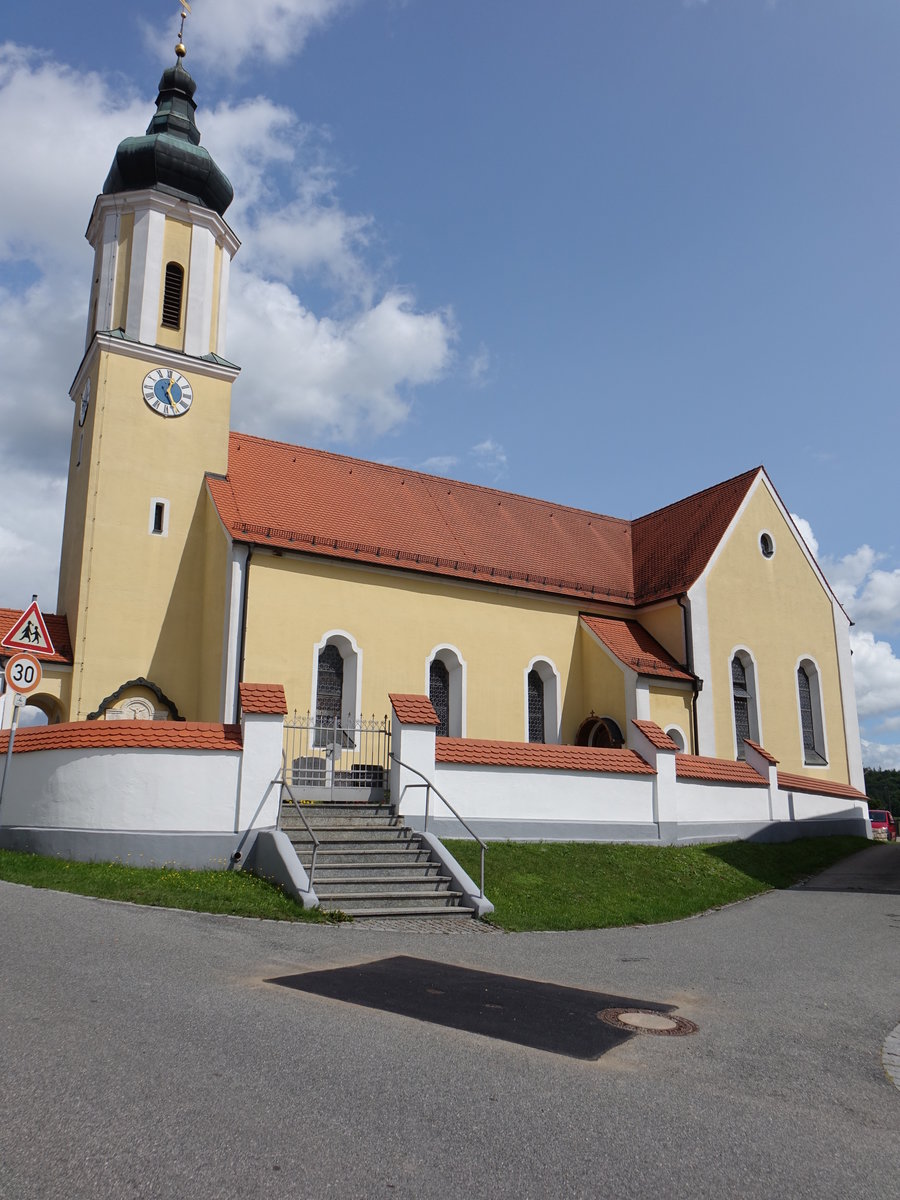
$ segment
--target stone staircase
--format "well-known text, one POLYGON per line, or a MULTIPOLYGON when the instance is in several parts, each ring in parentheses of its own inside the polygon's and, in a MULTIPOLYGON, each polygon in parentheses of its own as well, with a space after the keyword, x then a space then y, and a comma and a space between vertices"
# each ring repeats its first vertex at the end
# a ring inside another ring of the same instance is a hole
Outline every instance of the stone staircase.
MULTIPOLYGON (((323 910, 339 910, 355 918, 394 916, 432 916, 470 918, 474 915, 440 863, 432 860, 429 846, 419 834, 404 825, 388 803, 314 803, 301 803, 302 811, 319 841, 313 887, 323 910)), ((307 872, 311 867, 313 843, 294 805, 287 801, 282 808, 281 828, 289 838, 307 872)))

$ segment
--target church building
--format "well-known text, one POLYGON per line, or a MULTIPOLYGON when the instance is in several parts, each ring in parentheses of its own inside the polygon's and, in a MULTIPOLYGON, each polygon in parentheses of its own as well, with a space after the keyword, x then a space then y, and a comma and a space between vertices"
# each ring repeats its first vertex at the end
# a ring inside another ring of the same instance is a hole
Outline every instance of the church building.
MULTIPOLYGON (((56 648, 35 703, 53 723, 134 719, 235 723, 242 682, 283 683, 289 711, 309 715, 312 726, 352 731, 390 711, 390 694, 427 696, 447 738, 614 748, 632 746, 634 722, 654 722, 685 754, 742 760, 747 739, 764 747, 788 772, 863 789, 863 775, 846 615, 762 466, 632 521, 231 430, 230 398, 239 370, 225 353, 230 267, 240 243, 225 219, 233 188, 204 147, 195 122, 195 85, 180 56, 163 75, 148 132, 121 142, 87 226, 93 252, 84 355, 72 381, 72 434, 56 614, 48 617, 56 648)), ((0 609, 0 636, 18 614, 0 609)))

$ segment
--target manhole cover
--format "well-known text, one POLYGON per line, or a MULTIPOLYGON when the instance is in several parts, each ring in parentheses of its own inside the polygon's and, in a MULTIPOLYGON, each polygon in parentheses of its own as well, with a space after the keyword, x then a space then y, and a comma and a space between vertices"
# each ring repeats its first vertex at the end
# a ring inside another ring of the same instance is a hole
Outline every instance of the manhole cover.
POLYGON ((653 1010, 618 1008, 608 1008, 599 1011, 597 1015, 600 1020, 614 1028, 625 1029, 633 1032, 658 1036, 683 1036, 697 1032, 698 1026, 688 1019, 653 1010))

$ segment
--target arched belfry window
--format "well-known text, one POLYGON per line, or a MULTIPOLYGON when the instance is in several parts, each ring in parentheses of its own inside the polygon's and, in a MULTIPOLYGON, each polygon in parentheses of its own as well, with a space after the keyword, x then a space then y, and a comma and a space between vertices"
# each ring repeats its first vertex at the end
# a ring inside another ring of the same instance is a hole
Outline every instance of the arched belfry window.
POLYGON ((805 660, 798 665, 797 674, 798 695, 804 765, 827 765, 824 742, 824 730, 818 670, 810 660, 805 660))
POLYGON ((168 328, 179 329, 181 325, 182 305, 184 281, 184 269, 178 262, 170 262, 166 265, 162 309, 162 325, 168 328))
POLYGON ((444 662, 439 659, 434 659, 430 665, 429 672, 429 698, 435 710, 439 722, 436 732, 437 736, 449 737, 450 705, 450 683, 449 672, 444 662))
POLYGON ((545 743, 544 702, 544 681, 536 669, 532 668, 528 673, 527 679, 528 701, 528 742, 533 743, 545 743))
POLYGON ((731 661, 731 674, 736 753, 737 758, 742 761, 745 757, 745 739, 759 741, 759 732, 755 690, 755 680, 752 660, 745 652, 736 652, 731 661))

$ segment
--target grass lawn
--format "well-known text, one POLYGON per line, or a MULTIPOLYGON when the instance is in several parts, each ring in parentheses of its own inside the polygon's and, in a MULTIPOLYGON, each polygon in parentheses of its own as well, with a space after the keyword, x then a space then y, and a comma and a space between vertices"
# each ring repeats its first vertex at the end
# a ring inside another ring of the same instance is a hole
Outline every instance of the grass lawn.
POLYGON ((326 921, 328 917, 317 910, 306 910, 278 888, 260 878, 241 872, 212 870, 198 871, 169 868, 158 869, 99 862, 83 863, 0 849, 0 879, 16 883, 153 906, 172 907, 203 912, 292 921, 326 921))
MULTIPOLYGON (((775 888, 784 888, 871 844, 864 838, 844 836, 805 839, 787 843, 730 842, 711 845, 665 846, 583 843, 490 843, 485 857, 485 892, 496 907, 490 921, 510 931, 586 929, 663 922, 684 917, 775 888)), ((478 846, 470 840, 452 840, 446 845, 474 880, 478 880, 478 846)))

